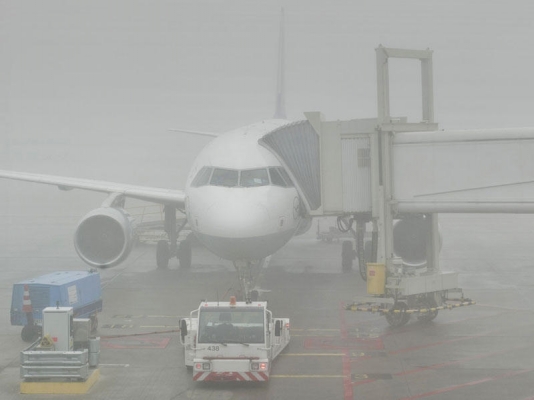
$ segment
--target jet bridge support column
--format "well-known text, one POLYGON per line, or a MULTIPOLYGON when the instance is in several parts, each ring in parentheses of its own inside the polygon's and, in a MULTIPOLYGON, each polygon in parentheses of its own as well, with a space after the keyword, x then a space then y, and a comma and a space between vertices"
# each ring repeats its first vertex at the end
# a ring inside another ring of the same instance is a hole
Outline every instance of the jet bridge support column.
POLYGON ((373 240, 373 246, 377 246, 376 268, 371 271, 377 274, 383 274, 385 284, 377 289, 376 280, 368 283, 368 292, 374 295, 362 297, 347 309, 357 311, 382 312, 391 326, 399 326, 407 323, 412 313, 416 314, 420 320, 432 320, 437 316, 438 310, 472 304, 474 303, 463 298, 462 290, 458 288, 456 273, 441 273, 439 264, 440 238, 437 214, 397 213, 394 189, 393 141, 397 132, 436 131, 438 126, 434 121, 432 77, 432 52, 428 50, 421 51, 417 50, 389 49, 381 46, 376 49, 377 61, 377 82, 378 118, 373 140, 375 151, 373 155, 372 165, 373 233, 378 236, 378 241, 373 240), (408 123, 405 118, 392 118, 390 114, 388 63, 390 57, 418 59, 421 63, 422 91, 422 122, 408 123), (449 299, 449 293, 460 292, 460 299, 449 299), (399 255, 398 246, 407 252, 399 255), (450 300, 456 300, 455 304, 450 304, 450 300))

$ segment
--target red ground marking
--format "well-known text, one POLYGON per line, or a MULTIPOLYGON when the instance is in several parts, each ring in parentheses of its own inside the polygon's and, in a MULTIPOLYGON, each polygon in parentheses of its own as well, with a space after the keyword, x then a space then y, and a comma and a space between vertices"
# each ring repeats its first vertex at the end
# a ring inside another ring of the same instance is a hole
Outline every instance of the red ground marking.
MULTIPOLYGON (((439 322, 439 325, 451 325, 461 323, 466 321, 470 321, 483 319, 494 318, 507 312, 503 311, 494 314, 471 317, 468 317, 451 321, 439 322)), ((386 337, 397 334, 401 333, 412 332, 415 328, 419 330, 421 329, 421 325, 411 325, 401 328, 390 329, 390 331, 385 333, 381 337, 386 337)), ((452 311, 454 310, 449 310, 452 311)), ((428 325, 431 326, 433 325, 428 325)))
POLYGON ((462 341, 469 340, 486 336, 490 333, 488 331, 487 333, 471 336, 462 337, 444 341, 436 342, 418 346, 415 346, 407 348, 391 351, 386 354, 391 355, 395 355, 429 348, 462 341))
POLYGON ((436 342, 424 345, 411 347, 388 352, 388 355, 394 355, 407 352, 414 351, 431 347, 438 346, 450 343, 454 343, 460 341, 475 339, 488 336, 488 335, 493 334, 500 331, 502 331, 506 328, 502 328, 500 329, 495 329, 480 333, 476 335, 470 336, 461 337, 449 340, 442 341, 440 342, 436 342))
MULTIPOLYGON (((352 371, 350 359, 349 354, 349 349, 346 348, 342 350, 344 354, 342 358, 343 372, 344 400, 353 400, 353 392, 352 379, 351 375, 352 371)), ((342 302, 340 305, 340 329, 341 337, 342 341, 346 343, 348 340, 348 330, 346 321, 345 316, 346 312, 345 307, 342 302)))
MULTIPOLYGON (((519 346, 514 348, 483 354, 443 363, 431 365, 426 367, 422 367, 393 374, 393 376, 401 376, 413 374, 429 370, 434 370, 442 368, 448 366, 467 362, 471 361, 501 354, 516 350, 528 348, 533 346, 519 346)), ((368 379, 353 383, 353 386, 358 386, 370 383, 377 381, 374 379, 368 379)), ((361 359, 371 358, 369 357, 363 357, 361 359)), ((534 400, 534 398, 530 399, 524 399, 527 400, 534 400)))
POLYGON ((374 339, 365 339, 346 337, 339 338, 328 336, 317 336, 315 337, 306 338, 304 342, 304 348, 308 349, 339 350, 341 351, 346 350, 359 350, 357 351, 381 350, 384 348, 382 340, 380 338, 374 339))
POLYGON ((449 392, 466 387, 472 386, 501 379, 510 377, 526 373, 533 371, 533 369, 529 369, 527 370, 522 370, 486 378, 475 381, 465 383, 465 384, 456 385, 444 388, 438 389, 434 391, 420 394, 413 396, 402 398, 398 400, 414 400, 435 395, 449 392))
POLYGON ((105 339, 101 340, 101 348, 114 349, 165 349, 169 342, 171 338, 167 337, 121 337, 115 338, 105 339))

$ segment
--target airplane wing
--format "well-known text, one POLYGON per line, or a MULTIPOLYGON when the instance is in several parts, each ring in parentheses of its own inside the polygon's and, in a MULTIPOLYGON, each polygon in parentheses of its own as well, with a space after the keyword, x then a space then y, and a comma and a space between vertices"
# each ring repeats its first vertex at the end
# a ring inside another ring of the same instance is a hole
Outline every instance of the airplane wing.
POLYGON ((191 134, 196 135, 214 137, 218 137, 219 135, 218 133, 202 131, 198 131, 181 129, 169 129, 169 131, 176 132, 191 134))
POLYGON ((39 174, 0 170, 0 178, 32 182, 57 186, 61 190, 65 190, 80 189, 105 193, 115 193, 122 194, 127 197, 163 204, 172 204, 183 208, 185 204, 185 194, 183 190, 178 190, 140 186, 103 181, 39 174))

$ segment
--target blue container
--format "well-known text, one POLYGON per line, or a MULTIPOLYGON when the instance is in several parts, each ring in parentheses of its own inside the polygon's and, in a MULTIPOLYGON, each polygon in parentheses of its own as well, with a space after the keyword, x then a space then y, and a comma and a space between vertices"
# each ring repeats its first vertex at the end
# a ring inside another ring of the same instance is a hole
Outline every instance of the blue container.
POLYGON ((100 278, 100 274, 94 270, 89 271, 62 271, 56 272, 20 282, 13 285, 11 309, 11 325, 20 326, 26 326, 28 322, 26 314, 23 309, 24 286, 28 285, 33 314, 33 318, 36 325, 42 325, 42 312, 44 308, 58 305, 62 307, 73 307, 74 318, 91 318, 95 329, 97 321, 96 316, 98 312, 102 311, 102 294, 100 278))

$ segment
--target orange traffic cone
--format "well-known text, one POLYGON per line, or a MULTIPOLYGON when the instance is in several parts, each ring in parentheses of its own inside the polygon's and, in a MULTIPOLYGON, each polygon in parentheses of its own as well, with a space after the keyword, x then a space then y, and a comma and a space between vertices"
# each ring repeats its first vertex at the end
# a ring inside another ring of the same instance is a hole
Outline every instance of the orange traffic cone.
POLYGON ((38 336, 38 332, 35 325, 33 316, 33 312, 29 290, 29 286, 26 284, 24 285, 23 304, 22 311, 26 314, 27 324, 23 328, 21 334, 22 339, 26 342, 31 342, 36 340, 38 336))
POLYGON ((29 287, 26 283, 24 286, 23 302, 23 306, 22 311, 25 313, 31 313, 33 312, 29 290, 29 287))

